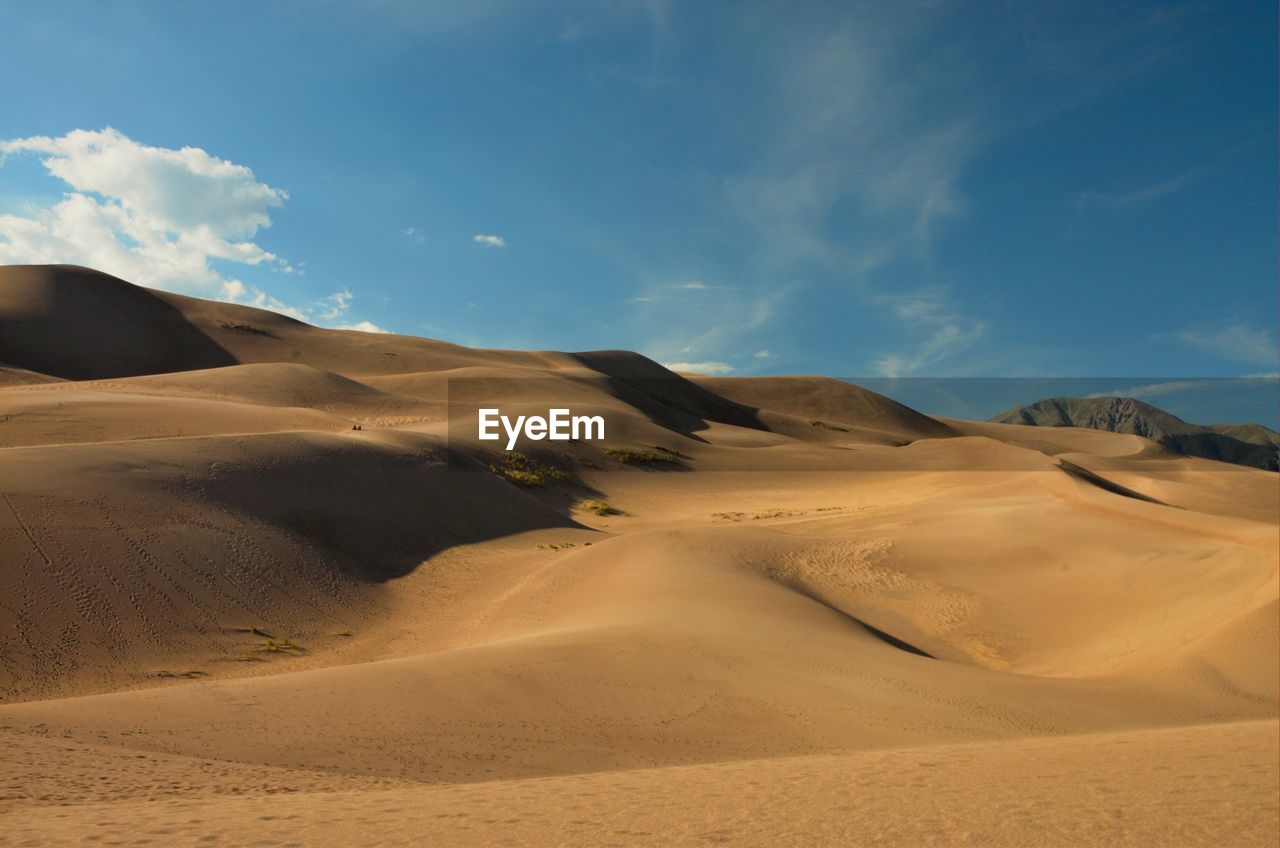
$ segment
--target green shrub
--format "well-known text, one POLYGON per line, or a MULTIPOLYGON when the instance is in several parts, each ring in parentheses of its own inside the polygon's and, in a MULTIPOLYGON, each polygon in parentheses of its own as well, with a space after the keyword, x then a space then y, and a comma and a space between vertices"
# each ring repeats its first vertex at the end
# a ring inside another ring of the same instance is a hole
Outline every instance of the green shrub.
POLYGON ((507 452, 502 455, 501 464, 490 464, 490 471, 503 477, 518 485, 529 488, 543 488, 554 485, 562 485, 574 482, 574 477, 571 473, 518 452, 507 452))
POLYGON ((644 466, 684 466, 687 457, 677 451, 660 446, 653 446, 653 449, 635 449, 607 448, 604 452, 608 457, 624 464, 644 466))
POLYGON ((254 325, 226 321, 222 321, 218 323, 221 328, 231 330, 269 336, 274 335, 271 331, 254 325))
POLYGON ((601 516, 623 515, 623 512, 613 507, 606 502, 598 500, 580 502, 580 507, 585 510, 601 516))

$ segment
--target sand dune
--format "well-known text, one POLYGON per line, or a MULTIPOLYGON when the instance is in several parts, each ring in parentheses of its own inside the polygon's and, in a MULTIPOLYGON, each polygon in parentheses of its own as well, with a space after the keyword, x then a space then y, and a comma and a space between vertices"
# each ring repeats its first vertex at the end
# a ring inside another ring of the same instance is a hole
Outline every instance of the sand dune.
POLYGON ((65 392, 9 392, 0 398, 0 419, 3 423, 3 439, 0 443, 5 447, 105 442, 229 434, 247 434, 293 430, 339 431, 352 428, 352 420, 302 409, 264 409, 212 398, 189 397, 179 400, 137 393, 80 389, 80 382, 49 384, 70 387, 65 392))
POLYGON ((472 350, 432 340, 318 329, 263 311, 149 291, 83 268, 0 268, 0 757, 4 757, 0 842, 41 845, 148 838, 163 844, 486 844, 1273 845, 1277 837, 1278 498, 1275 473, 1178 456, 1135 434, 934 419, 860 387, 822 377, 686 378, 628 351, 572 353, 472 350), (474 409, 490 402, 526 415, 560 403, 609 420, 607 443, 539 443, 520 464, 475 437, 474 409))
POLYGON ((697 382, 714 392, 741 403, 797 417, 813 428, 836 433, 842 432, 839 428, 880 431, 889 435, 900 443, 918 438, 938 438, 956 434, 946 423, 921 414, 888 398, 846 382, 825 377, 795 376, 791 377, 733 378, 698 377, 697 382))
POLYGON ((609 844, 857 845, 1058 846, 1220 846, 1223 833, 1233 834, 1232 844, 1271 845, 1279 836, 1271 809, 1276 793, 1277 726, 1273 721, 1119 733, 581 774, 561 777, 437 786, 345 777, 339 780, 314 771, 266 769, 203 759, 118 753, 120 749, 21 736, 6 753, 13 784, 0 823, 18 844, 71 844, 86 838, 188 843, 200 839, 243 845, 311 844, 581 846, 609 844), (75 815, 40 815, 54 802, 75 815))

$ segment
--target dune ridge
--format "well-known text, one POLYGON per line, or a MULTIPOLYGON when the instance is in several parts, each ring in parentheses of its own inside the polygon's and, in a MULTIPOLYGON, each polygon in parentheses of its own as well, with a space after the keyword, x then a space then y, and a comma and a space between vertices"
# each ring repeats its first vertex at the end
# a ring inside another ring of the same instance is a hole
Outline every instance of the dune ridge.
POLYGON ((946 844, 1269 845, 1277 838, 1276 733, 1280 706, 1280 497, 1274 472, 1179 455, 1139 434, 932 418, 860 387, 823 377, 715 378, 675 374, 637 353, 474 350, 431 340, 315 328, 265 311, 151 291, 85 268, 0 267, 0 747, 5 762, 0 841, 55 845, 140 832, 170 844, 279 842, 417 844, 946 844), (477 404, 535 413, 552 401, 609 419, 607 443, 540 443, 514 461, 474 436, 477 404))

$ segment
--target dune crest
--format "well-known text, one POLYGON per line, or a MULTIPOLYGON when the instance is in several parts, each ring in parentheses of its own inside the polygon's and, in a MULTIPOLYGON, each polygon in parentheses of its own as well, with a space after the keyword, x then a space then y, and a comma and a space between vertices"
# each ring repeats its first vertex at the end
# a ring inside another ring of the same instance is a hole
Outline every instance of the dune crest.
POLYGON ((857 386, 825 377, 683 377, 636 353, 473 350, 427 339, 320 329, 262 310, 151 291, 86 268, 0 267, 0 731, 10 778, 0 837, 58 844, 81 834, 118 838, 122 820, 186 844, 201 836, 295 835, 280 820, 299 815, 318 844, 375 839, 456 844, 823 843, 1069 844, 1078 837, 1106 844, 1266 845, 1275 842, 1279 499, 1274 472, 1179 455, 1138 433, 936 419, 857 386), (609 420, 608 440, 522 446, 519 458, 476 439, 474 409, 487 403, 524 415, 553 401, 609 420))

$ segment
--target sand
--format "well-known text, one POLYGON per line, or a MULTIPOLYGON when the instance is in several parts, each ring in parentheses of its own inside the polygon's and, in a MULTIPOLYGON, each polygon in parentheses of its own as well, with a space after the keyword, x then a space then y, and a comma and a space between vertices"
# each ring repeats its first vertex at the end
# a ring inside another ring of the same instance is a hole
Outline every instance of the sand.
POLYGON ((145 290, 83 268, 0 267, 0 844, 899 845, 1274 845, 1278 837, 1278 496, 1275 473, 1178 456, 1138 436, 931 418, 859 387, 820 377, 682 379, 637 354, 488 351, 396 336, 316 329, 270 313, 145 290), (536 459, 571 471, 575 482, 519 487, 499 473, 504 459, 474 439, 475 405, 544 412, 550 400, 608 418, 610 446, 677 452, 679 461, 637 469, 587 443, 549 445, 536 459))

